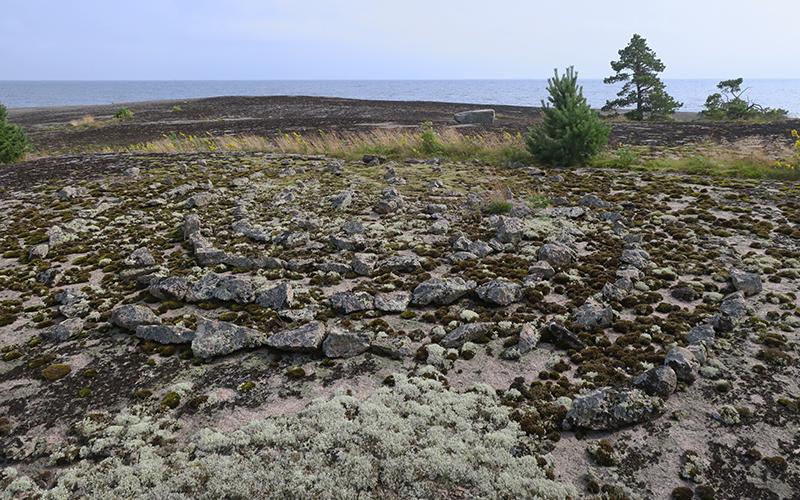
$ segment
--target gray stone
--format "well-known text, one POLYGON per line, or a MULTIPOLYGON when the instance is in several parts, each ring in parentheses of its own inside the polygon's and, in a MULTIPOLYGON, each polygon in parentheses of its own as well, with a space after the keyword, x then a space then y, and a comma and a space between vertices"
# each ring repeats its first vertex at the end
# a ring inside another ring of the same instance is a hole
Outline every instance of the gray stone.
POLYGON ((483 258, 491 254, 494 250, 489 244, 483 241, 475 241, 469 245, 467 251, 474 254, 480 258, 483 258))
POLYGON ((555 322, 551 322, 544 328, 547 335, 546 339, 558 347, 564 349, 573 349, 579 351, 586 347, 583 341, 578 338, 579 337, 562 325, 555 322))
POLYGON ((744 292, 740 291, 729 295, 724 298, 720 305, 720 312, 727 316, 736 320, 739 320, 747 316, 748 310, 744 296, 744 292))
POLYGON ((419 306, 423 306, 432 304, 439 305, 447 305, 455 302, 475 288, 475 281, 466 281, 459 277, 454 278, 432 278, 421 283, 414 289, 412 296, 412 304, 419 306))
POLYGON ((675 372, 670 366, 654 367, 640 374, 632 380, 632 385, 637 388, 652 396, 657 396, 665 400, 675 391, 677 384, 677 377, 675 372))
POLYGON ((194 338, 191 343, 193 354, 201 358, 207 359, 232 353, 244 348, 258 347, 265 344, 266 335, 260 331, 236 325, 232 323, 199 317, 197 321, 197 327, 194 338))
POLYGON ((257 242, 268 243, 272 241, 272 234, 267 229, 253 224, 247 219, 243 218, 235 221, 231 226, 231 229, 237 233, 243 235, 252 240, 257 242))
POLYGON ((49 248, 51 249, 64 244, 68 242, 72 241, 78 237, 75 234, 67 232, 59 226, 56 225, 50 228, 47 233, 48 235, 48 240, 49 248))
POLYGON ((407 273, 415 273, 421 269, 421 265, 418 256, 397 255, 389 258, 377 264, 377 267, 380 272, 407 273))
POLYGON ((44 259, 48 255, 50 248, 47 243, 42 243, 32 246, 29 250, 28 257, 30 262, 31 261, 39 259, 44 259))
POLYGON ((608 202, 601 199, 595 194, 586 194, 578 201, 578 205, 585 207, 605 209, 613 206, 613 204, 608 202))
POLYGON ((505 278, 497 278, 486 283, 476 288, 476 293, 480 299, 491 304, 502 306, 507 306, 519 300, 521 293, 521 286, 505 278))
POLYGON ((443 219, 439 219, 432 224, 429 229, 429 233, 436 235, 445 235, 450 230, 450 226, 447 220, 443 219))
POLYGON ((366 242, 363 236, 355 233, 348 238, 336 235, 331 235, 329 238, 330 243, 338 250, 343 251, 351 251, 358 252, 364 250, 366 247, 366 242))
POLYGON ((377 255, 370 253, 354 253, 352 260, 351 265, 355 273, 361 276, 370 276, 372 273, 378 259, 377 255))
POLYGON ((703 323, 692 328, 687 335, 687 341, 691 344, 700 344, 713 345, 715 341, 715 331, 713 325, 709 323, 703 323))
POLYGON ((390 187, 383 190, 380 198, 374 209, 376 213, 383 214, 392 214, 401 208, 404 203, 402 195, 394 188, 390 187))
POLYGON ((564 429, 584 429, 598 431, 613 430, 652 420, 664 412, 664 401, 656 396, 650 396, 638 389, 619 389, 604 387, 588 394, 576 397, 563 422, 564 429))
POLYGON ((752 296, 762 292, 762 284, 760 276, 756 273, 745 272, 738 270, 731 270, 730 275, 731 281, 735 289, 742 292, 747 296, 752 296))
POLYGON ((328 334, 322 344, 322 349, 325 355, 330 358, 347 358, 359 355, 367 351, 370 345, 369 337, 366 333, 349 331, 339 327, 330 327, 328 334))
POLYGON ((185 278, 176 276, 171 276, 152 282, 148 289, 149 293, 160 300, 168 300, 170 299, 183 300, 186 296, 189 290, 190 286, 188 282, 185 278))
POLYGON ((274 334, 267 339, 266 344, 267 346, 281 350, 293 352, 314 352, 319 350, 322 344, 326 334, 326 329, 324 324, 320 322, 314 321, 297 328, 282 331, 274 334))
POLYGON ((182 344, 192 342, 196 333, 192 330, 184 327, 172 325, 139 325, 135 331, 135 336, 145 340, 149 340, 164 344, 182 344))
POLYGON ((645 269, 650 266, 650 257, 648 253, 641 249, 625 249, 622 253, 620 260, 623 263, 628 264, 639 269, 645 269))
POLYGON ((503 243, 516 243, 521 241, 525 227, 523 221, 517 217, 499 216, 496 228, 496 239, 503 243))
POLYGON ((553 267, 548 261, 540 260, 529 267, 528 272, 529 274, 524 281, 535 283, 552 278, 555 274, 555 271, 553 267))
POLYGON ((692 351, 682 347, 675 347, 667 353, 663 365, 668 366, 674 370, 678 380, 683 382, 690 383, 694 383, 700 365, 692 351))
POLYGON ((84 320, 80 318, 69 318, 56 325, 44 330, 41 334, 44 339, 54 342, 62 342, 68 340, 82 331, 84 326, 84 320))
POLYGON ((470 110, 458 112, 454 114, 454 120, 460 124, 468 124, 491 125, 495 119, 495 109, 478 109, 476 110, 470 110))
POLYGON ((609 307, 604 306, 598 302, 590 298, 580 307, 575 312, 575 323, 585 330, 590 331, 595 331, 601 329, 606 328, 612 324, 614 316, 613 310, 609 307))
POLYGON ((135 250, 125 259, 124 264, 131 267, 141 268, 155 265, 156 261, 148 249, 144 247, 140 247, 135 250))
POLYGON ((345 222, 341 225, 341 230, 346 233, 350 235, 361 234, 365 233, 365 229, 363 224, 357 219, 353 219, 345 222))
POLYGON ((374 303, 375 309, 383 312, 396 313, 402 312, 406 310, 411 300, 411 294, 404 291, 396 291, 398 292, 380 293, 374 297, 374 303))
POLYGON ((368 292, 355 292, 347 291, 333 294, 329 298, 332 308, 337 312, 343 314, 349 314, 360 311, 370 310, 374 309, 374 299, 368 292))
POLYGON ((256 298, 256 303, 262 307, 278 310, 288 309, 292 306, 294 298, 293 288, 291 283, 285 282, 277 285, 259 293, 256 298))
POLYGON ((541 246, 537 253, 537 257, 540 261, 544 261, 550 264, 555 269, 564 269, 570 267, 573 262, 575 257, 574 252, 572 249, 561 243, 557 242, 549 242, 541 246))
POLYGON ((501 354, 502 359, 514 360, 518 359, 524 355, 537 347, 541 337, 540 331, 531 324, 527 323, 522 326, 519 335, 519 339, 517 344, 506 349, 501 354))
POLYGON ((494 325, 491 323, 473 323, 462 325, 447 333, 443 339, 438 343, 447 348, 456 348, 460 347, 466 342, 473 342, 490 333, 494 325))
POLYGON ((333 197, 331 200, 331 207, 335 210, 343 210, 347 208, 352 202, 352 198, 353 194, 352 191, 346 190, 333 197))
POLYGON ((128 304, 115 307, 112 311, 111 318, 111 323, 121 328, 128 330, 133 331, 140 325, 145 325, 160 324, 161 320, 151 309, 143 305, 133 304, 128 304))

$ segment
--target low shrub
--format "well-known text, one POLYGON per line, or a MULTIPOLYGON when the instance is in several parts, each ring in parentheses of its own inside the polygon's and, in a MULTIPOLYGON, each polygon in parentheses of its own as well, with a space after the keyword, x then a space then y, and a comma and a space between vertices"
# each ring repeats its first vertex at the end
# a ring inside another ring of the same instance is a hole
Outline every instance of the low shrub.
POLYGON ((762 106, 743 97, 747 90, 742 88, 743 78, 720 81, 717 85, 719 92, 709 95, 706 101, 704 109, 701 113, 705 118, 716 120, 741 120, 772 121, 786 118, 788 111, 778 108, 771 108, 762 106))
POLYGON ((113 118, 120 120, 126 120, 134 118, 134 112, 127 107, 123 107, 117 110, 113 118))

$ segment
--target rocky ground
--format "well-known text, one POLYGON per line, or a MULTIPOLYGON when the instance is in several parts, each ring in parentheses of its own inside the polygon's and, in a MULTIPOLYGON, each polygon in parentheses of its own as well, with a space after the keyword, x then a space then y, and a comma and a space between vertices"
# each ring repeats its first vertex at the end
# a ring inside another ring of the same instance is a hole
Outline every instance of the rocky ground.
POLYGON ((65 158, 87 176, 47 176, 59 158, 22 164, 0 195, 0 389, 0 485, 6 498, 238 497, 268 492, 280 497, 410 497, 797 498, 800 487, 800 369, 797 362, 800 327, 800 185, 583 169, 560 171, 432 161, 384 162, 378 157, 350 163, 322 157, 205 154, 201 155, 106 155, 65 158))

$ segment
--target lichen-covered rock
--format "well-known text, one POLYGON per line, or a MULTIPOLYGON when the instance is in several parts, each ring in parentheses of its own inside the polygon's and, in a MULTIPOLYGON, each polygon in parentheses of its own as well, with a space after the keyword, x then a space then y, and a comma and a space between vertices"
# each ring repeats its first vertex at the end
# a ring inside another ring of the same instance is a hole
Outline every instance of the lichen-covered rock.
POLYGON ((421 269, 421 264, 418 257, 411 255, 397 255, 389 258, 377 264, 376 266, 379 272, 408 273, 415 273, 421 269))
POLYGON ((700 365, 695 356, 690 350, 682 347, 673 347, 667 354, 664 361, 664 365, 668 366, 674 370, 678 380, 683 382, 690 383, 694 382, 700 365))
POLYGON ((510 346, 501 353, 501 357, 504 359, 513 360, 519 359, 524 355, 536 348, 541 338, 541 332, 533 324, 527 323, 522 326, 518 336, 519 339, 516 345, 510 346))
POLYGON ((265 343, 267 346, 284 351, 297 352, 313 352, 318 351, 326 335, 326 328, 324 324, 320 322, 314 321, 297 328, 285 330, 272 334, 265 343))
POLYGON ((577 397, 573 401, 572 408, 568 411, 563 423, 564 429, 584 429, 598 431, 604 431, 617 429, 651 420, 663 413, 664 409, 664 403, 662 399, 656 396, 650 396, 637 389, 620 389, 605 387, 577 397))
POLYGON ((491 304, 499 306, 507 306, 519 300, 521 293, 521 286, 505 278, 498 278, 485 283, 475 289, 476 293, 480 299, 491 304))
POLYGON ((670 366, 658 366, 650 369, 640 374, 632 380, 632 385, 637 388, 652 396, 657 396, 665 400, 675 391, 677 384, 677 377, 675 372, 670 366))
POLYGON ((180 326, 162 324, 160 325, 141 325, 135 328, 135 336, 147 340, 151 340, 163 344, 182 344, 192 342, 195 336, 195 332, 191 329, 180 326))
POLYGON ((537 254, 537 258, 541 261, 547 262, 549 264, 555 269, 565 269, 571 266, 575 258, 574 251, 564 244, 557 242, 549 242, 540 247, 537 254))
POLYGON ((709 323, 703 323, 692 328, 687 335, 687 341, 691 344, 698 344, 703 343, 707 345, 713 345, 715 341, 715 330, 713 325, 709 323))
POLYGON ((651 265, 649 253, 641 249, 624 249, 619 260, 623 263, 628 264, 638 269, 646 269, 651 265))
POLYGON ((526 283, 531 282, 535 284, 540 281, 548 280, 555 275, 555 271, 553 267, 548 261, 540 260, 529 267, 528 271, 529 275, 525 279, 526 283))
POLYGON ((461 325, 445 335, 445 337, 438 343, 447 348, 456 348, 461 346, 466 342, 472 342, 490 334, 494 326, 492 323, 471 323, 469 324, 461 325))
POLYGON ((28 257, 29 261, 40 259, 44 259, 48 255, 50 248, 49 244, 45 243, 41 243, 33 246, 29 249, 28 257))
POLYGON ((355 292, 347 291, 333 294, 329 298, 332 308, 337 312, 341 314, 350 314, 356 312, 370 310, 374 309, 374 301, 373 296, 366 292, 355 292))
POLYGON ((376 254, 368 253, 355 253, 352 258, 351 265, 355 273, 361 276, 370 276, 378 260, 378 256, 376 254))
POLYGON ((255 300, 259 306, 276 310, 283 310, 291 307, 294 301, 294 291, 291 283, 285 282, 272 287, 258 293, 255 300))
POLYGON ((752 296, 762 292, 762 284, 760 276, 756 273, 746 272, 739 270, 732 270, 730 273, 731 282, 736 290, 743 292, 747 296, 752 296))
POLYGON ((265 344, 266 335, 259 331, 249 328, 239 326, 232 323, 199 317, 197 321, 197 327, 194 338, 191 343, 192 351, 196 356, 205 359, 226 355, 244 348, 258 347, 265 344))
POLYGON ((381 293, 375 295, 374 300, 374 305, 376 310, 389 313, 399 313, 406 310, 411 300, 411 294, 404 291, 395 292, 381 293))
POLYGON ((608 327, 613 323, 614 313, 610 307, 604 306, 595 300, 590 298, 580 307, 575 312, 575 323, 585 330, 590 331, 594 331, 608 327))
POLYGON ((356 356, 368 350, 370 346, 368 333, 351 331, 338 327, 332 327, 328 330, 328 334, 322 344, 322 349, 325 355, 330 358, 347 358, 356 356))
POLYGON ((412 304, 419 306, 423 306, 432 304, 441 305, 447 305, 453 303, 474 289, 476 285, 474 281, 466 281, 459 277, 453 278, 432 278, 419 284, 414 290, 412 294, 412 304))
POLYGON ((143 325, 161 324, 161 320, 151 309, 143 305, 133 304, 127 304, 115 307, 112 311, 111 323, 126 330, 135 331, 138 326, 143 325))
POLYGON ((74 318, 69 318, 58 324, 44 330, 41 334, 44 339, 54 342, 62 342, 70 339, 82 331, 84 327, 84 320, 78 317, 74 318))
POLYGON ((140 247, 133 251, 124 261, 125 265, 132 267, 140 268, 152 266, 156 263, 155 259, 147 247, 140 247))
POLYGON ((179 300, 183 300, 187 295, 190 288, 190 284, 185 278, 177 276, 170 276, 154 281, 148 288, 148 292, 155 297, 162 300, 168 300, 172 299, 179 300))
POLYGON ((572 349, 580 351, 586 347, 585 343, 578 338, 579 337, 561 324, 556 322, 551 322, 545 326, 545 340, 563 349, 572 349))
POLYGON ((495 119, 495 109, 479 109, 477 110, 470 110, 458 112, 454 114, 454 120, 460 124, 469 124, 492 125, 495 119))
POLYGON ((496 227, 496 236, 497 240, 503 243, 516 243, 522 240, 525 227, 523 222, 520 218, 505 216, 499 216, 496 227))
POLYGON ((331 198, 331 207, 335 210, 343 210, 350 206, 352 202, 353 192, 348 190, 342 192, 331 198))

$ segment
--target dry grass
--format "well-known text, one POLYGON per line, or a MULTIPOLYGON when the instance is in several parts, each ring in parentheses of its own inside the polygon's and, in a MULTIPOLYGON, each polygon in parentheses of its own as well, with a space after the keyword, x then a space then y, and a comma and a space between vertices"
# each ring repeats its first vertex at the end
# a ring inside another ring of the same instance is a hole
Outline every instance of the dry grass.
MULTIPOLYGON (((159 140, 123 147, 121 151, 153 153, 234 152, 262 152, 308 154, 318 154, 349 159, 359 158, 365 154, 375 154, 392 158, 439 157, 457 160, 479 159, 486 161, 515 162, 530 162, 530 157, 525 148, 522 134, 498 133, 464 134, 452 129, 446 129, 435 133, 435 141, 424 140, 417 129, 377 129, 363 132, 340 133, 320 131, 314 134, 289 133, 273 137, 248 135, 242 136, 195 136, 183 134, 167 136, 159 140)), ((120 149, 108 148, 109 152, 120 149)))
POLYGON ((101 126, 101 122, 97 121, 93 115, 88 114, 78 119, 72 120, 69 123, 70 126, 74 128, 96 128, 101 126))

